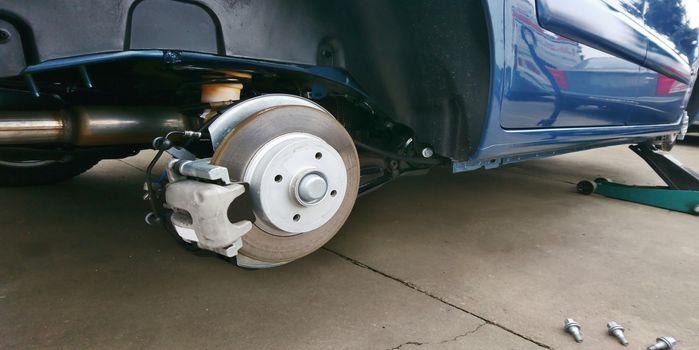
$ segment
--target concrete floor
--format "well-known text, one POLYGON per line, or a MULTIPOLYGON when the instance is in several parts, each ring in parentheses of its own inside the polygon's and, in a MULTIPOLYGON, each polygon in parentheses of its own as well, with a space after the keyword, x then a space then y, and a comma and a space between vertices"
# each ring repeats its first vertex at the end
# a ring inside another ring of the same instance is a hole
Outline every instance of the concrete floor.
MULTIPOLYGON (((141 218, 148 211, 139 191, 148 154, 121 161, 105 161, 86 174, 61 185, 30 188, 2 189, 3 205, 0 215, 0 349, 54 348, 75 349, 191 348, 264 349, 605 349, 622 348, 606 332, 606 321, 615 320, 626 326, 632 349, 642 349, 660 335, 676 336, 682 349, 699 348, 699 217, 599 197, 574 194, 574 183, 583 178, 608 177, 620 182, 651 185, 660 183, 650 169, 626 147, 613 147, 484 171, 453 175, 442 169, 423 177, 405 178, 359 200, 347 225, 324 249, 284 267, 260 271, 244 271, 216 257, 195 255, 182 249, 160 229, 146 226, 141 218), (577 345, 560 327, 567 316, 582 323, 586 342, 577 345)), ((699 145, 679 146, 672 154, 699 170, 699 145)))

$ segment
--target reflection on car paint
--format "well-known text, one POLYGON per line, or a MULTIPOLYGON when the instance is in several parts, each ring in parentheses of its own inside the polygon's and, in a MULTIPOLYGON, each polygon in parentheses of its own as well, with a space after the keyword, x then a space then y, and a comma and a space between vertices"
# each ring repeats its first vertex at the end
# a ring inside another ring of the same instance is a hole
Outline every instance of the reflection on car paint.
POLYGON ((561 127, 603 126, 624 125, 635 103, 633 90, 637 82, 637 77, 640 67, 608 54, 557 35, 542 28, 537 24, 534 0, 515 0, 512 7, 509 33, 513 33, 513 62, 506 62, 512 72, 502 107, 501 126, 507 129, 523 129, 561 127), (599 69, 585 65, 590 59, 604 59, 624 68, 618 73, 625 79, 612 81, 607 73, 601 75, 599 69), (613 89, 624 93, 610 96, 596 96, 587 94, 602 87, 605 91, 610 84, 624 84, 613 89), (632 71, 629 75, 629 64, 632 71))
POLYGON ((670 46, 682 56, 689 63, 695 62, 694 68, 696 72, 697 65, 695 61, 699 55, 699 49, 697 46, 697 34, 699 30, 699 1, 695 0, 675 0, 671 1, 663 0, 646 0, 642 20, 655 36, 662 40, 664 45, 670 46), (688 16, 691 11, 695 16, 688 16))
MULTIPOLYGON (((505 128, 515 129, 520 128, 631 125, 673 123, 682 112, 683 101, 690 86, 642 67, 542 29, 537 23, 534 1, 516 0, 512 7, 512 21, 514 50, 511 81, 503 107, 504 112, 501 125, 505 128), (536 100, 548 102, 546 108, 537 107, 536 100)), ((618 6, 639 15, 643 9, 640 1, 617 1, 618 6)))
MULTIPOLYGON (((635 64, 543 29, 539 24, 535 7, 537 0, 487 0, 489 13, 492 22, 491 39, 493 43, 492 62, 491 99, 480 145, 467 161, 455 164, 454 171, 460 171, 484 167, 492 167, 511 162, 557 154, 603 145, 638 142, 653 136, 658 136, 679 130, 681 112, 687 103, 691 84, 687 85, 635 64), (537 65, 522 35, 522 27, 529 29, 536 39, 535 55, 541 60, 537 65), (554 84, 561 90, 558 96, 554 84), (635 77, 629 72, 636 71, 635 77)), ((656 12, 671 11, 677 3, 685 9, 685 26, 696 32, 699 22, 699 0, 597 0, 613 5, 617 11, 644 28, 654 23, 646 24, 643 15, 654 6, 656 12)), ((665 26, 655 23, 656 31, 676 41, 679 37, 669 21, 665 26)), ((684 53, 695 72, 699 67, 696 44, 684 53)), ((596 25, 604 28, 607 24, 597 21, 596 25)))

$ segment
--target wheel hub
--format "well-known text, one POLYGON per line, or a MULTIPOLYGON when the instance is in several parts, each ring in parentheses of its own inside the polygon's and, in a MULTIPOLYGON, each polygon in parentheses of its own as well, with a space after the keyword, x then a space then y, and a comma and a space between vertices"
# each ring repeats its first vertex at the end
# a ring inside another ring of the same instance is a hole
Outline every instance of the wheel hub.
POLYGON ((328 186, 327 182, 321 173, 313 172, 303 176, 303 178, 299 181, 295 191, 300 204, 305 205, 312 205, 317 203, 324 198, 327 192, 328 186))
POLYGON ((271 234, 283 236, 290 236, 310 231, 320 227, 332 218, 341 205, 345 194, 347 181, 346 169, 342 158, 336 150, 320 138, 306 133, 288 133, 271 140, 262 146, 250 160, 245 170, 243 179, 250 184, 250 188, 253 199, 253 208, 258 219, 257 224, 263 230, 271 234))

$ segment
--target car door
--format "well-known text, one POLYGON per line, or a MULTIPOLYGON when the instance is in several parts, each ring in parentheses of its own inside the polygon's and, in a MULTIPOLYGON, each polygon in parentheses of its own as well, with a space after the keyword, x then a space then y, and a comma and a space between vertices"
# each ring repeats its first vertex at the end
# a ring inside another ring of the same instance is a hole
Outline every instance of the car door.
POLYGON ((615 126, 625 125, 635 109, 638 92, 640 65, 604 52, 539 27, 535 0, 511 0, 511 6, 506 6, 505 23, 511 43, 505 43, 506 48, 510 47, 514 54, 506 56, 507 79, 502 107, 501 126, 506 129, 532 129, 578 127, 615 126))
POLYGON ((641 83, 638 88, 637 107, 637 112, 629 116, 627 125, 646 125, 676 123, 681 116, 684 110, 686 97, 688 97, 688 85, 680 82, 674 79, 646 68, 642 68, 640 76, 641 83))
MULTIPOLYGON (((642 16, 644 24, 654 35, 650 39, 649 52, 654 53, 653 47, 667 47, 678 55, 682 61, 693 66, 693 72, 697 71, 697 43, 699 36, 699 1, 693 0, 646 0, 642 16)), ((638 100, 640 111, 630 118, 628 124, 636 125, 672 123, 678 121, 686 106, 689 95, 689 85, 672 77, 644 68, 641 74, 642 83, 640 87, 638 100)))

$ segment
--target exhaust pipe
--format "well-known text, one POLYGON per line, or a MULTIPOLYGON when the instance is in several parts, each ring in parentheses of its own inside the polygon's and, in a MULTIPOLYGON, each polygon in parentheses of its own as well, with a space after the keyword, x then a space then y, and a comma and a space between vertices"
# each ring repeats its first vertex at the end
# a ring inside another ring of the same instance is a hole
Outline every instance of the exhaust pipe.
POLYGON ((46 111, 0 111, 0 144, 11 144, 18 145, 48 143, 64 143, 82 146, 148 144, 156 137, 174 130, 187 130, 191 126, 188 118, 173 108, 163 107, 93 106, 62 110, 46 111))

